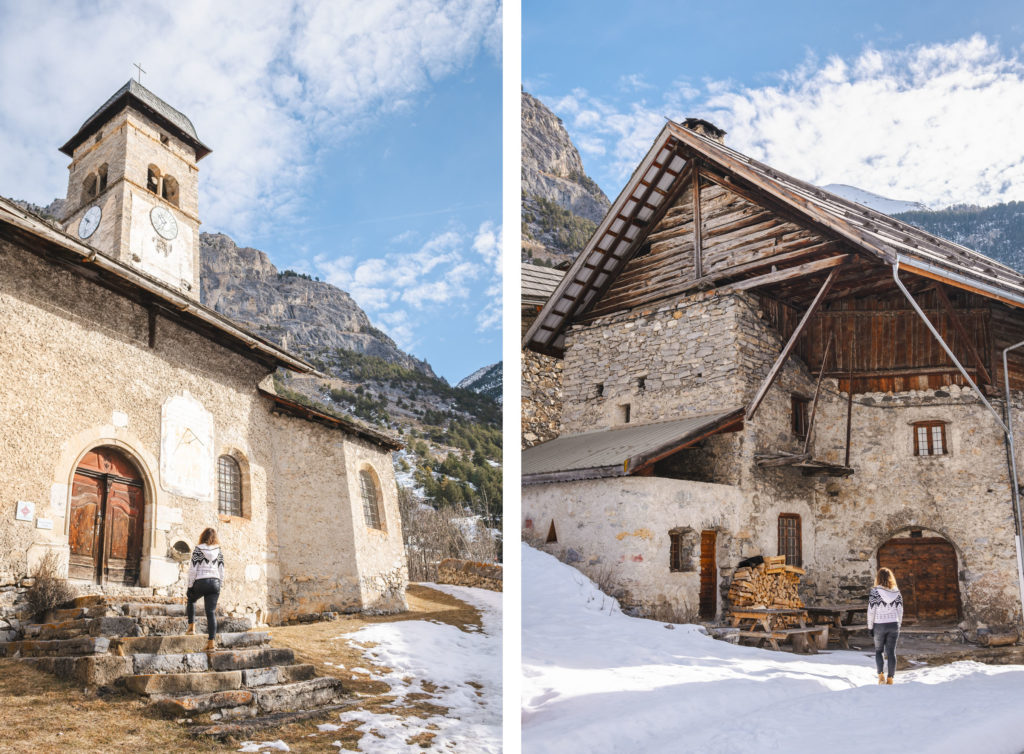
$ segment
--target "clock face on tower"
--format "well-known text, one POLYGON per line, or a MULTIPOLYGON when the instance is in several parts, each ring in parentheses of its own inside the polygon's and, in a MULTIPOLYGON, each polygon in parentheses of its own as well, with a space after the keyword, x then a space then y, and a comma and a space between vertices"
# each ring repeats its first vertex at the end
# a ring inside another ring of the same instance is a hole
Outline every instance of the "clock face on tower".
POLYGON ((91 206, 82 217, 79 223, 77 234, 83 239, 89 238, 95 231, 100 223, 102 212, 100 206, 91 206))
POLYGON ((176 238, 178 233, 178 228, 177 223, 172 213, 162 206, 155 206, 150 213, 151 223, 158 234, 163 238, 167 240, 172 240, 176 238))

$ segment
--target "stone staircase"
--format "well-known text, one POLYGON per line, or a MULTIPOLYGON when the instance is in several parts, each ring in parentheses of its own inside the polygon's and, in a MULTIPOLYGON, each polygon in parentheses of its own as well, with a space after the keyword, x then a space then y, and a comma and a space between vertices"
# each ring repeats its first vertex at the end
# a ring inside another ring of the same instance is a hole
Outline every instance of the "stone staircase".
POLYGON ((196 732, 220 736, 301 719, 339 708, 343 691, 340 679, 316 676, 314 665, 296 663, 292 649, 270 647, 269 633, 251 630, 249 619, 231 618, 218 619, 217 648, 206 652, 206 618, 197 616, 196 635, 186 635, 185 605, 168 601, 126 602, 117 597, 92 595, 75 599, 68 607, 49 612, 44 623, 23 625, 21 639, 0 643, 0 657, 18 658, 48 672, 93 687, 116 685, 148 698, 151 711, 197 726, 196 732))

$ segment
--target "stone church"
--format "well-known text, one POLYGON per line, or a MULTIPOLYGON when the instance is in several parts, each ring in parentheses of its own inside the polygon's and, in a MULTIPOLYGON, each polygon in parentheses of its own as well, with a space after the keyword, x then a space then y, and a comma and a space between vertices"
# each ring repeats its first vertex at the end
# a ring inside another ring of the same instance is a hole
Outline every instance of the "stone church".
MULTIPOLYGON (((617 590, 624 604, 645 615, 721 619, 730 576, 741 560, 779 554, 804 575, 803 596, 809 603, 863 600, 878 566, 891 566, 904 592, 908 623, 956 626, 967 632, 1021 626, 1024 583, 1020 546, 1019 441, 1024 424, 1024 276, 1002 264, 785 174, 724 145, 724 132, 703 120, 667 124, 582 252, 550 292, 523 336, 523 347, 559 366, 562 401, 554 421, 559 436, 523 450, 522 534, 617 590)), ((524 377, 524 406, 539 406, 558 391, 528 397, 539 381, 532 372, 524 377)))
POLYGON ((200 304, 198 163, 210 153, 188 118, 133 79, 112 95, 60 149, 71 160, 64 218, 58 225, 0 199, 0 423, 4 428, 0 481, 5 511, 0 524, 0 584, 24 579, 48 552, 56 553, 82 591, 182 593, 188 557, 203 527, 216 527, 226 556, 226 578, 220 603, 223 613, 272 623, 310 612, 404 609, 407 572, 391 456, 397 440, 358 423, 316 411, 275 394, 271 377, 275 370, 313 371, 306 362, 200 304))

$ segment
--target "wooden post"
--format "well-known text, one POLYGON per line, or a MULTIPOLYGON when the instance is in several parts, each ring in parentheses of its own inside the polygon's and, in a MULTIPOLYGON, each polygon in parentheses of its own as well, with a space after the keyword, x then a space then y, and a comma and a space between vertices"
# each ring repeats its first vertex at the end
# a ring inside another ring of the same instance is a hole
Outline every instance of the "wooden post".
POLYGON ((694 159, 692 174, 693 212, 694 258, 694 269, 695 279, 699 279, 703 276, 702 261, 702 237, 701 218, 700 195, 700 175, 699 164, 694 159))
POLYGON ((803 448, 803 454, 807 455, 813 430, 816 411, 822 381, 824 377, 827 360, 834 336, 834 332, 830 331, 828 340, 824 352, 821 366, 813 400, 811 413, 803 448))
POLYGON ((856 342, 856 332, 852 341, 848 371, 849 374, 848 389, 847 421, 846 424, 846 441, 844 466, 850 468, 851 425, 852 413, 853 378, 856 342))
POLYGON ((805 313, 749 405, 746 414, 747 420, 751 419, 773 383, 782 367, 808 323, 833 285, 840 271, 844 267, 838 266, 832 269, 805 313))

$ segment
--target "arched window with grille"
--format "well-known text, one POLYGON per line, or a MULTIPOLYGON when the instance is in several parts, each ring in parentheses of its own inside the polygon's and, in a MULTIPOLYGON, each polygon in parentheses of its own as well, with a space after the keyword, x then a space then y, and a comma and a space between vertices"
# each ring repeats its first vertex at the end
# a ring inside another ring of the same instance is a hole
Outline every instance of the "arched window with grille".
POLYGON ((221 455, 218 459, 218 511, 221 515, 241 517, 243 514, 241 472, 238 461, 230 455, 221 455))
POLYGON ((380 508, 380 496, 374 473, 368 469, 362 469, 359 473, 365 523, 369 527, 377 529, 384 529, 380 508))

